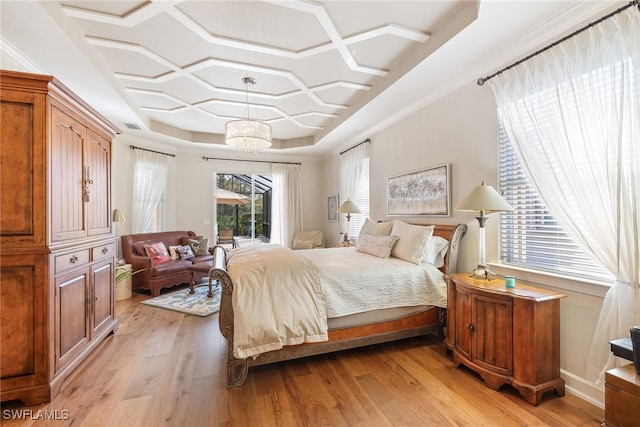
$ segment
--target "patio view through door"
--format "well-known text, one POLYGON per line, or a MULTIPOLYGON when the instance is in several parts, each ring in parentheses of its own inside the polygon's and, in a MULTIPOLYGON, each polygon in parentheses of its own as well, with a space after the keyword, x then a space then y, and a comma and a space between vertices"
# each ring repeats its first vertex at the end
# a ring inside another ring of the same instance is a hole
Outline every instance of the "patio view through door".
POLYGON ((270 242, 271 222, 272 180, 270 175, 224 174, 216 174, 216 212, 218 236, 220 243, 227 247, 258 243, 266 243, 270 242))

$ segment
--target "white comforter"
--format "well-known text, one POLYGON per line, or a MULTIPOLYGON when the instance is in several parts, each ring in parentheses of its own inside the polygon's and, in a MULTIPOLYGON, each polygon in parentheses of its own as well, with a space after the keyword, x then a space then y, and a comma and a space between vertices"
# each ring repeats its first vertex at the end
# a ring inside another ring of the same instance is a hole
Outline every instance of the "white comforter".
POLYGON ((233 250, 227 256, 227 270, 234 285, 233 299, 234 315, 234 356, 238 358, 255 357, 261 353, 279 349, 286 345, 294 345, 306 342, 328 341, 325 299, 320 280, 318 270, 309 260, 282 246, 269 244, 250 246, 233 250))
POLYGON ((447 290, 443 273, 431 264, 417 265, 395 258, 383 259, 357 251, 355 247, 348 248, 329 248, 296 251, 310 260, 318 267, 323 288, 325 293, 327 309, 327 317, 332 318, 378 309, 409 306, 430 305, 446 308, 447 290))

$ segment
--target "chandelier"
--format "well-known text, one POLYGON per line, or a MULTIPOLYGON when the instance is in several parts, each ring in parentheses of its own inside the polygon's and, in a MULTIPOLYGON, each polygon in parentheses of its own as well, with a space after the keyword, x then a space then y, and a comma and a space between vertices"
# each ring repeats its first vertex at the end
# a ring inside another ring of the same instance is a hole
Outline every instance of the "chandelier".
POLYGON ((249 152, 256 152, 264 150, 271 146, 271 126, 260 121, 249 119, 249 85, 254 85, 257 81, 251 77, 244 77, 242 80, 246 87, 247 99, 246 105, 247 109, 246 119, 229 121, 225 126, 225 140, 226 144, 237 150, 249 152))

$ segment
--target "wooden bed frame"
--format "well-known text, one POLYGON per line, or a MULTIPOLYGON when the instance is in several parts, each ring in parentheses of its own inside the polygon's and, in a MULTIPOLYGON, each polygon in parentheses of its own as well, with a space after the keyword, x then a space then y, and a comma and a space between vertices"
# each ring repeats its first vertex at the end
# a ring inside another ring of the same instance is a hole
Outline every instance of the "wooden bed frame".
MULTIPOLYGON (((340 329, 328 330, 329 340, 324 342, 287 346, 281 349, 260 354, 257 358, 238 359, 233 355, 234 327, 234 314, 232 302, 233 284, 226 270, 226 249, 217 245, 214 249, 213 266, 209 273, 210 279, 218 281, 222 288, 219 316, 219 325, 222 335, 227 339, 227 387, 241 386, 246 378, 249 367, 262 365, 299 358, 376 344, 433 333, 438 334, 440 338, 444 339, 443 328, 446 317, 446 310, 436 307, 408 317, 385 322, 340 329)), ((442 271, 446 273, 457 273, 458 254, 460 241, 467 230, 467 226, 463 224, 457 225, 435 225, 434 234, 450 241, 450 245, 442 271)))

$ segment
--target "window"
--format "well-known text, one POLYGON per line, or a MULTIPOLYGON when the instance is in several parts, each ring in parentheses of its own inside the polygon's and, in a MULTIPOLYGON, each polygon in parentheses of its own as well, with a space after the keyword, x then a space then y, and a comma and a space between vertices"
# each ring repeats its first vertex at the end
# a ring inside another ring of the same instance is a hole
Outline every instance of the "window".
POLYGON ((136 163, 134 178, 134 194, 140 210, 143 212, 151 212, 151 216, 149 220, 145 222, 143 228, 137 232, 144 233, 163 231, 164 217, 164 190, 159 200, 156 204, 150 199, 144 196, 149 193, 149 189, 152 185, 154 178, 154 169, 152 165, 143 161, 136 163))
POLYGON ((500 213, 500 236, 499 245, 501 262, 504 264, 545 271, 563 275, 607 281, 613 281, 613 276, 581 250, 556 222, 527 178, 512 148, 503 126, 499 123, 498 136, 498 149, 499 187, 503 197, 513 206, 514 212, 500 213))
POLYGON ((354 200, 353 200, 360 210, 361 214, 352 214, 350 223, 349 224, 349 236, 352 238, 357 237, 365 221, 369 216, 370 211, 369 202, 369 158, 365 157, 362 161, 362 166, 361 175, 354 200))

